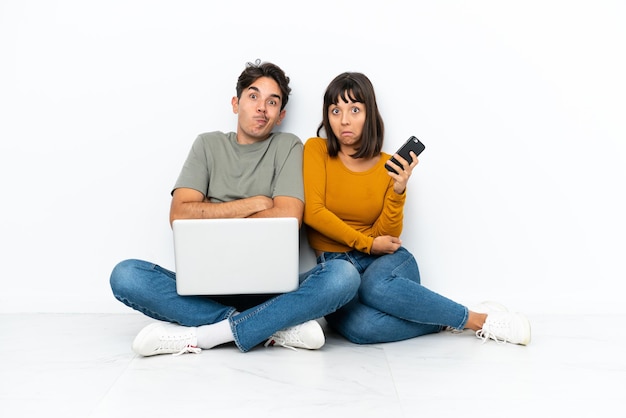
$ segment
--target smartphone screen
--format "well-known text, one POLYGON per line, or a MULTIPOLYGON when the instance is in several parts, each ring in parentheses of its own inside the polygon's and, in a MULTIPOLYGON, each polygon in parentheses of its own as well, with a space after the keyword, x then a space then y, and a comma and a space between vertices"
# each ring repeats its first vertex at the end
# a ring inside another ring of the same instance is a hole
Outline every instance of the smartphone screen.
MULTIPOLYGON (((399 149, 396 153, 410 163, 412 160, 410 153, 412 150, 418 157, 425 148, 425 145, 417 138, 415 136, 411 136, 399 149)), ((396 170, 389 165, 385 164, 386 169, 397 174, 396 170)), ((391 161, 400 166, 402 165, 392 156, 391 161)))

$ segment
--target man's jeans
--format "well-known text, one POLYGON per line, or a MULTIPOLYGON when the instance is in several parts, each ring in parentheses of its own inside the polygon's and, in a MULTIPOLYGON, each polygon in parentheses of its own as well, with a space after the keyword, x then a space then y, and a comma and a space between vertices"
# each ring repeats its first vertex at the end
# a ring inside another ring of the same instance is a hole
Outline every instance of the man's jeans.
POLYGON ((378 256, 371 255, 356 251, 345 253, 323 253, 318 259, 318 263, 327 263, 331 260, 348 260, 358 271, 361 276, 361 286, 356 297, 336 312, 326 316, 328 323, 346 338, 355 343, 364 344, 397 341, 441 331, 446 326, 462 330, 468 319, 468 309, 461 305, 421 285, 418 266, 412 254, 402 247, 394 253, 378 256))
POLYGON ((198 326, 216 323, 225 319, 229 320, 236 344, 241 351, 246 352, 267 339, 277 331, 322 317, 335 311, 354 298, 359 287, 361 278, 358 273, 350 263, 344 260, 334 260, 317 264, 313 269, 300 275, 300 285, 297 290, 287 293, 260 298, 248 297, 231 297, 212 298, 201 296, 181 296, 176 293, 175 273, 149 262, 138 260, 126 260, 119 263, 112 272, 110 282, 114 296, 128 306, 156 319, 186 326, 198 326))

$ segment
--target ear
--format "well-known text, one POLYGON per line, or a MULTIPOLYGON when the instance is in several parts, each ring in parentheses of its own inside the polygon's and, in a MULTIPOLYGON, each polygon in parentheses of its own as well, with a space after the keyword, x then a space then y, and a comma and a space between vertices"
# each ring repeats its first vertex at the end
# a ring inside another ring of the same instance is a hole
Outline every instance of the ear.
POLYGON ((238 113, 238 100, 237 96, 234 96, 231 100, 231 104, 233 109, 233 113, 236 114, 238 113))
POLYGON ((279 114, 278 118, 277 119, 276 125, 280 125, 282 121, 286 115, 286 109, 283 109, 279 114))

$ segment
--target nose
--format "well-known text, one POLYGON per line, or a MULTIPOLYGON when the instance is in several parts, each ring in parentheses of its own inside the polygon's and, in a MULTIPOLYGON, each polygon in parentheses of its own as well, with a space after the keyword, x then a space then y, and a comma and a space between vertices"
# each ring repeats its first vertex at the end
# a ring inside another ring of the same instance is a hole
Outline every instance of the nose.
POLYGON ((347 112, 343 112, 341 117, 341 121, 342 125, 348 125, 350 123, 349 120, 349 114, 347 112))
POLYGON ((259 101, 257 107, 257 111, 261 113, 264 113, 265 111, 265 102, 261 101, 259 101))

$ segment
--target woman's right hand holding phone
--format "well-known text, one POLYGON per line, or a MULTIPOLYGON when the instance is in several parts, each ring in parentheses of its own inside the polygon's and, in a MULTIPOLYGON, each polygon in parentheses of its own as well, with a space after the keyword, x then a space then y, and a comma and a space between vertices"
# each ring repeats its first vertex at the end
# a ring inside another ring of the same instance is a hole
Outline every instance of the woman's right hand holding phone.
MULTIPOLYGON (((410 163, 403 158, 399 154, 394 154, 394 158, 402 165, 399 170, 396 169, 397 173, 392 171, 388 171, 388 174, 395 180, 394 187, 394 191, 398 194, 402 194, 406 189, 407 184, 410 177, 412 173, 413 168, 419 163, 417 156, 412 150, 409 155, 412 157, 412 162, 410 163)), ((393 165, 397 167, 397 163, 393 165)))

